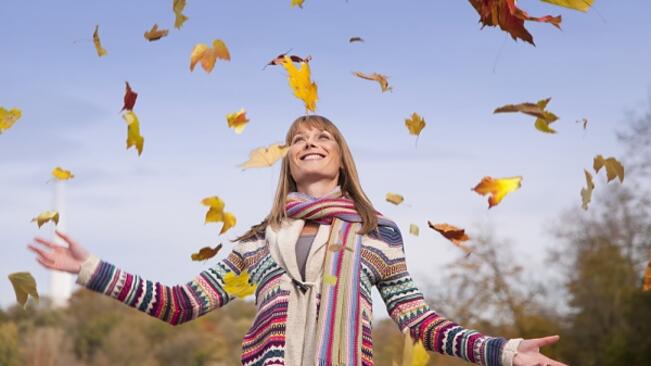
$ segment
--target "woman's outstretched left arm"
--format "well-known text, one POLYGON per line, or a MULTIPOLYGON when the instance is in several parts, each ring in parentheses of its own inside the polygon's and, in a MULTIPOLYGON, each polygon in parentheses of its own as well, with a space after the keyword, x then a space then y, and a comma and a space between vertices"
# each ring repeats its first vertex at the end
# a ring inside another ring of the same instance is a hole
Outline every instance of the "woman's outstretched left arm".
POLYGON ((486 366, 532 366, 537 365, 568 366, 562 363, 550 359, 539 352, 539 348, 557 342, 558 336, 527 340, 517 339, 508 340, 504 338, 487 336, 475 330, 467 329, 437 313, 428 306, 407 269, 403 245, 389 245, 388 249, 382 251, 382 260, 376 262, 382 263, 379 273, 380 277, 376 285, 391 317, 398 325, 402 332, 409 332, 414 340, 420 340, 427 350, 461 358, 469 362, 486 366))

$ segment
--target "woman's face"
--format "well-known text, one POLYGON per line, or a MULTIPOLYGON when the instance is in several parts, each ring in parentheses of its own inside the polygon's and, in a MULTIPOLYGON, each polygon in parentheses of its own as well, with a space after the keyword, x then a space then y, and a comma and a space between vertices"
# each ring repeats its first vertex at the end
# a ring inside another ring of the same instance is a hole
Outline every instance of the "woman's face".
POLYGON ((332 134, 327 131, 318 129, 313 127, 301 126, 290 142, 290 148, 288 153, 290 172, 298 187, 317 182, 326 183, 333 180, 333 185, 337 184, 341 162, 341 154, 339 145, 332 134))

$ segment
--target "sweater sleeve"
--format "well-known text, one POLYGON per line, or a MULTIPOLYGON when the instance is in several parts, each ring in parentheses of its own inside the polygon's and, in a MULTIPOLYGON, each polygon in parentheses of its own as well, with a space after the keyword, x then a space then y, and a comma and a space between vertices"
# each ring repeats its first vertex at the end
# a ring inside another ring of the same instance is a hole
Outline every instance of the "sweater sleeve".
POLYGON ((503 338, 486 336, 475 330, 466 329, 432 310, 424 300, 423 295, 414 282, 407 269, 404 250, 399 232, 396 232, 397 237, 387 240, 384 234, 382 240, 388 242, 388 248, 384 250, 382 263, 379 273, 380 277, 376 284, 389 314, 403 333, 409 331, 414 340, 420 340, 427 350, 461 358, 469 362, 485 366, 511 365, 513 354, 503 355, 503 350, 507 340, 503 338))
POLYGON ((82 264, 76 283, 93 291, 106 295, 147 314, 173 325, 177 325, 196 318, 210 311, 226 305, 232 298, 224 289, 224 276, 231 271, 238 275, 245 267, 243 257, 234 249, 228 256, 209 269, 203 271, 190 281, 184 284, 169 286, 144 279, 137 275, 129 273, 115 266, 92 255, 82 264))

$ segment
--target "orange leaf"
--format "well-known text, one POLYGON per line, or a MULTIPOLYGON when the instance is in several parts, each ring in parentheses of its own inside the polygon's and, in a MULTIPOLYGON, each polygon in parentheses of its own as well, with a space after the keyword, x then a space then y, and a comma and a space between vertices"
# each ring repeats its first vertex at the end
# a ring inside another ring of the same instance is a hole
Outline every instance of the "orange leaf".
POLYGON ((446 223, 438 224, 434 224, 430 221, 428 221, 428 226, 438 232, 442 235, 447 239, 460 248, 468 255, 471 253, 471 249, 465 246, 464 243, 470 239, 465 232, 465 230, 446 223))
POLYGON ((253 150, 249 153, 249 160, 239 165, 242 169, 255 168, 270 167, 277 161, 283 158, 287 154, 289 147, 285 145, 274 143, 267 147, 260 147, 253 150))
POLYGON ((246 115, 246 111, 242 107, 241 110, 237 112, 227 114, 226 119, 227 119, 228 127, 234 129, 235 133, 241 134, 246 126, 248 124, 249 120, 246 115))
POLYGON ((500 203, 503 198, 508 194, 520 188, 521 186, 522 176, 514 176, 516 177, 502 178, 495 179, 491 177, 484 177, 472 190, 481 195, 491 194, 488 200, 490 208, 500 203))
POLYGON ((387 193, 385 198, 386 200, 387 201, 393 204, 397 205, 401 204, 404 200, 404 197, 401 195, 396 193, 392 193, 390 192, 388 193, 387 193))
POLYGON ((151 30, 145 32, 144 35, 145 39, 146 39, 151 42, 151 41, 155 41, 160 39, 168 35, 168 30, 166 29, 158 29, 158 24, 154 24, 151 29, 151 30))
POLYGON ((651 250, 649 253, 649 262, 646 270, 644 276, 643 291, 651 291, 651 250))
POLYGON ((485 26, 498 26, 504 31, 508 32, 514 40, 521 39, 534 45, 533 37, 524 26, 524 21, 532 21, 549 23, 560 29, 561 15, 554 17, 549 15, 541 17, 531 17, 524 11, 516 6, 516 0, 469 0, 472 5, 480 16, 480 22, 485 26))
POLYGON ((374 73, 370 74, 366 74, 362 72, 354 72, 354 75, 363 79, 367 80, 376 81, 380 84, 381 90, 382 92, 391 91, 392 87, 388 85, 388 76, 382 74, 374 73))
POLYGON ((230 61, 230 54, 223 40, 215 39, 212 44, 212 48, 205 44, 199 44, 195 45, 192 51, 191 56, 190 70, 193 71, 196 63, 200 61, 203 69, 209 74, 213 69, 217 59, 221 59, 226 61, 230 61))
POLYGON ((191 259, 194 261, 203 261, 209 259, 213 257, 221 250, 222 246, 221 242, 214 248, 208 247, 204 247, 202 248, 196 253, 191 254, 191 259))

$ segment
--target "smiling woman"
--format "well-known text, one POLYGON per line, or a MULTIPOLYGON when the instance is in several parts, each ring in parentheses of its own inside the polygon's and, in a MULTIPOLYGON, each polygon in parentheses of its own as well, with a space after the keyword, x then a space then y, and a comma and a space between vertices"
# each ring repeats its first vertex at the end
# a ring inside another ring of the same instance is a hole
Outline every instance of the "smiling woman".
POLYGON ((92 255, 68 236, 57 232, 69 245, 65 248, 40 238, 34 239, 43 246, 29 245, 45 267, 79 274, 76 283, 113 298, 150 315, 174 325, 191 320, 227 304, 235 297, 226 290, 225 279, 248 272, 250 285, 256 286, 256 317, 242 344, 242 365, 268 365, 373 366, 372 318, 372 286, 377 287, 390 315, 403 333, 422 343, 426 349, 482 365, 564 365, 542 355, 538 348, 558 341, 558 336, 527 340, 491 337, 463 327, 447 319, 430 308, 408 272, 402 238, 397 225, 377 212, 360 186, 355 165, 347 144, 336 126, 323 116, 309 115, 296 119, 287 133, 286 142, 290 148, 282 163, 280 178, 272 209, 267 218, 237 239, 235 247, 227 257, 185 284, 170 286, 142 279, 92 255))

